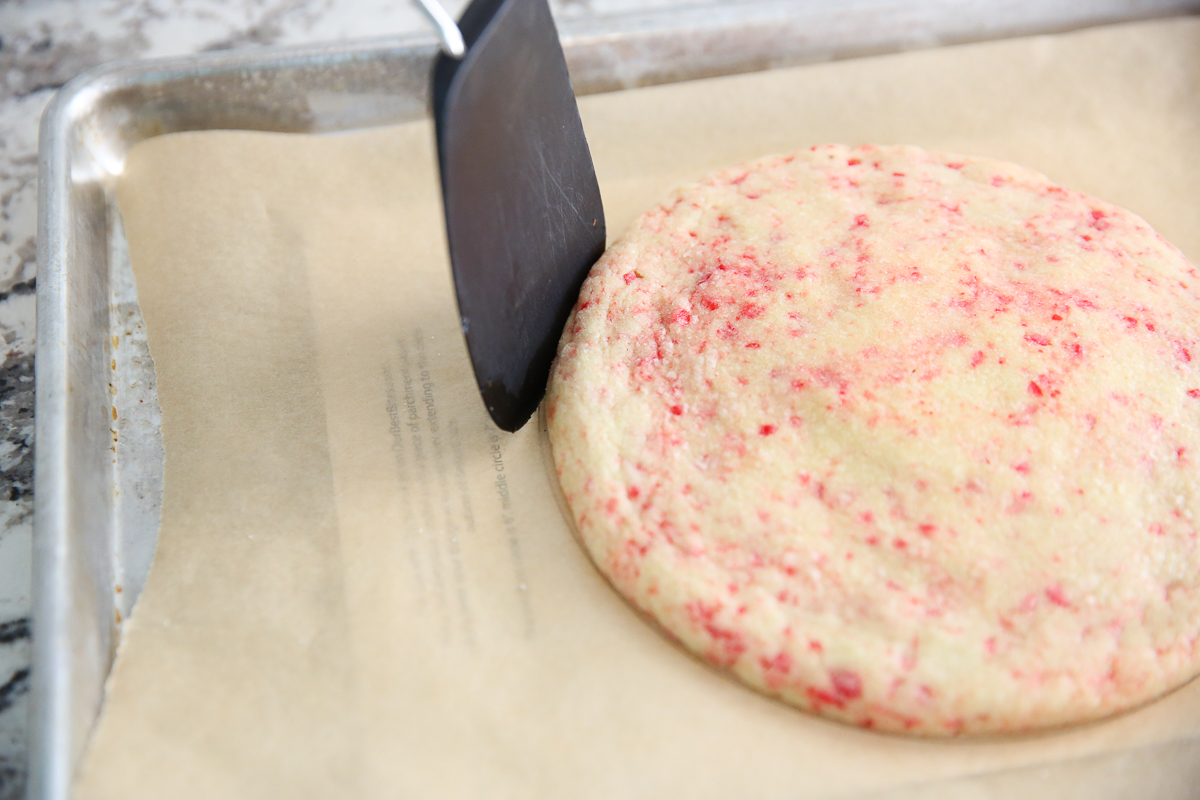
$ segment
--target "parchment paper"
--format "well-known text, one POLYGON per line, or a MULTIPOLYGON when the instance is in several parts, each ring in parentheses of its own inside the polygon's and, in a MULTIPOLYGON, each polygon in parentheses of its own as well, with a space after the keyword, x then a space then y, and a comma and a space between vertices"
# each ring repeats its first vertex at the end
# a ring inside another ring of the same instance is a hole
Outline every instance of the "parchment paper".
MULTIPOLYGON (((488 423, 459 334, 444 245, 430 126, 418 123, 350 135, 317 137, 228 132, 179 134, 149 140, 131 152, 118 194, 156 365, 166 451, 164 515, 153 573, 123 639, 103 714, 75 788, 83 798, 802 798, 898 792, 897 797, 1191 796, 1200 734, 1200 682, 1112 722, 1006 740, 933 742, 880 735, 822 721, 746 690, 683 653, 632 613, 591 567, 558 508, 538 423, 509 436, 488 423)), ((1200 23, 1158 22, 771 72, 585 98, 581 104, 613 233, 678 183, 732 162, 820 142, 896 142, 1011 159, 1140 213, 1195 260, 1200 254, 1200 23)))

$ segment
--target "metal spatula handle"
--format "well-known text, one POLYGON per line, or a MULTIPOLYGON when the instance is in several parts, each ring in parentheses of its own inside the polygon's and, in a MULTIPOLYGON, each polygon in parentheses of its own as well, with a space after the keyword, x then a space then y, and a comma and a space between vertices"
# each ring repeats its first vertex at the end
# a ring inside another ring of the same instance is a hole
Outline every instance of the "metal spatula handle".
POLYGON ((454 58, 461 58, 465 53, 465 42, 457 25, 453 19, 437 0, 416 0, 420 6, 437 30, 443 51, 448 55, 454 58))

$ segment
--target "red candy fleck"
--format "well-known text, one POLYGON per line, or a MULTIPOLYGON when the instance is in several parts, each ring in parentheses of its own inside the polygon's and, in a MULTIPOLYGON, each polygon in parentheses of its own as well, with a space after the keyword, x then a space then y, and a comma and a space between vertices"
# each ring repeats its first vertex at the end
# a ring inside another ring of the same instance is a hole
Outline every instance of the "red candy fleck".
POLYGON ((1186 392, 1188 397, 1195 399, 1200 398, 1200 389, 1191 389, 1186 392))
POLYGON ((856 158, 852 158, 847 161, 849 166, 856 166, 862 164, 861 159, 856 158))
POLYGON ((684 409, 682 405, 674 405, 670 408, 671 414, 678 416, 684 414, 684 409))
POLYGON ((1025 491, 1014 495, 1013 501, 1007 509, 1008 513, 1016 514, 1021 513, 1028 509, 1033 501, 1033 496, 1032 492, 1025 491))
POLYGON ((827 691, 819 689, 815 687, 808 687, 806 693, 815 711, 819 710, 822 705, 829 705, 841 709, 846 705, 844 700, 827 691))
POLYGON ((1066 598, 1061 587, 1057 585, 1047 588, 1045 592, 1046 597, 1055 605, 1066 608, 1070 608, 1071 604, 1066 598))
POLYGON ((623 277, 625 284, 627 285, 633 282, 638 276, 635 271, 631 271, 624 274, 623 277))
POLYGON ((830 671, 830 680, 837 695, 847 700, 852 700, 861 696, 862 690, 862 684, 860 676, 852 670, 841 668, 835 668, 830 671))
POLYGON ((1039 385, 1035 382, 1031 381, 1028 385, 1027 389, 1028 393, 1033 395, 1039 397, 1043 396, 1043 391, 1039 385))
POLYGON ((1051 340, 1047 337, 1041 334, 1035 333, 1027 333, 1023 336, 1025 340, 1040 346, 1047 346, 1051 344, 1051 340))
POLYGON ((860 214, 855 217, 855 227, 869 227, 868 217, 864 214, 860 214))
POLYGON ((791 669, 792 663, 791 657, 785 652, 781 652, 771 658, 763 657, 760 658, 760 663, 764 671, 786 673, 791 669))
POLYGON ((767 436, 773 434, 777 429, 775 425, 767 424, 763 424, 759 430, 759 434, 763 436, 767 436))

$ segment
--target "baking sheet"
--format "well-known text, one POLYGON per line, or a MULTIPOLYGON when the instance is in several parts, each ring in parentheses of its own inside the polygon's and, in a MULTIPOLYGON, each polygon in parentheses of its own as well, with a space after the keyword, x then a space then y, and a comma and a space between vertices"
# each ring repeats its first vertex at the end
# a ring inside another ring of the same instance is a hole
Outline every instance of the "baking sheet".
MULTIPOLYGON (((157 370, 166 454, 163 520, 155 566, 123 642, 101 722, 76 789, 82 797, 474 797, 829 796, 923 784, 921 796, 932 796, 931 781, 1119 751, 1157 755, 1200 735, 1200 683, 1111 723, 1004 741, 932 743, 868 733, 814 719, 743 689, 681 653, 632 614, 591 568, 554 503, 536 425, 510 436, 491 427, 476 393, 457 325, 444 251, 429 128, 414 125, 325 138, 242 133, 183 134, 151 140, 131 152, 119 194, 157 370)), ((1196 225, 1199 26, 1190 19, 934 51, 585 98, 581 105, 614 232, 675 184, 734 161, 818 142, 900 142, 1016 160, 1139 212, 1194 259, 1200 246, 1196 225)), ((1011 772, 1025 792, 1062 793, 1048 777, 1011 772)), ((981 796, 961 781, 940 785, 946 796, 981 796)))

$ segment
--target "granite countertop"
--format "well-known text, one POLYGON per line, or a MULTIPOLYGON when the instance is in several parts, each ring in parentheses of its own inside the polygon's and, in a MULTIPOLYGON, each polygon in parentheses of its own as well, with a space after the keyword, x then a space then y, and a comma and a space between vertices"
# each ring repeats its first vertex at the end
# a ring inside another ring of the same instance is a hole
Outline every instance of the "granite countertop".
MULTIPOLYGON (((0 333, 5 357, 0 374, 0 466, 7 489, 0 498, 0 800, 17 800, 25 796, 30 674, 32 524, 38 121, 56 89, 81 72, 110 60, 169 56, 216 50, 305 43, 429 30, 425 17, 410 0, 6 0, 0 3, 0 333)), ((549 0, 556 17, 563 18, 697 4, 692 0, 549 0)), ((467 0, 447 0, 442 4, 456 17, 467 0)))

